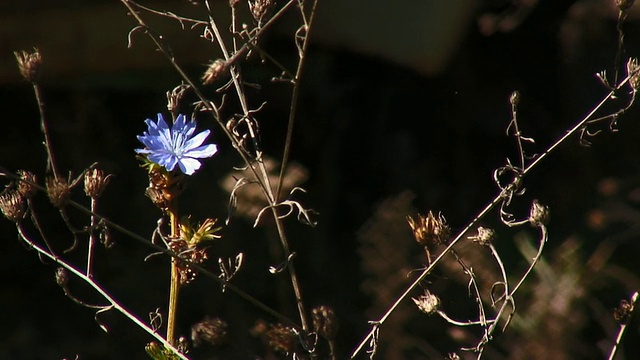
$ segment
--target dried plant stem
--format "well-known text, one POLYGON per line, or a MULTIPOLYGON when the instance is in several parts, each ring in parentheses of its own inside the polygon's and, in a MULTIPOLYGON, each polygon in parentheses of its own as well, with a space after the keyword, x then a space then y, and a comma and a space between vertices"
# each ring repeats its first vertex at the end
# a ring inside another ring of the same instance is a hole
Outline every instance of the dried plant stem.
MULTIPOLYGON (((616 340, 613 346, 609 355, 608 360, 612 360, 614 359, 627 327, 628 323, 627 321, 623 321, 620 325, 617 336, 616 335, 616 340)), ((630 305, 631 309, 635 309, 639 295, 637 291, 632 295, 630 305)))
POLYGON ((53 255, 44 248, 30 239, 19 223, 16 226, 20 238, 24 240, 30 248, 34 249, 41 255, 45 256, 66 269, 78 277, 97 291, 110 305, 105 307, 105 309, 114 309, 118 311, 165 346, 172 351, 180 358, 184 360, 189 360, 186 356, 180 353, 177 348, 171 344, 145 323, 135 316, 134 314, 119 303, 104 289, 93 279, 59 257, 53 255))
POLYGON ((280 198, 284 176, 288 163, 289 158, 297 107, 300 88, 300 81, 306 57, 309 41, 309 35, 312 28, 313 21, 315 17, 318 0, 313 0, 312 8, 307 22, 306 19, 303 8, 300 9, 302 16, 305 21, 303 27, 305 34, 302 46, 299 50, 299 60, 295 76, 293 79, 293 84, 287 130, 279 177, 276 192, 276 200, 278 201, 280 198))
MULTIPOLYGON (((167 341, 174 346, 176 343, 175 331, 178 299, 180 287, 180 275, 178 269, 178 258, 171 258, 171 271, 170 288, 167 325, 167 341)), ((179 227, 175 201, 172 207, 171 205, 169 209, 171 239, 177 239, 179 235, 179 227)))
MULTIPOLYGON (((266 197, 270 205, 285 258, 288 262, 287 267, 294 293, 302 327, 305 331, 309 330, 307 316, 303 301, 301 288, 293 262, 289 260, 291 252, 288 240, 282 222, 277 212, 277 199, 274 195, 268 173, 260 156, 258 156, 257 162, 260 169, 260 174, 262 178, 261 184, 266 197)), ((236 65, 231 65, 230 70, 231 76, 240 102, 245 116, 249 118, 250 114, 241 82, 241 75, 237 70, 236 65)), ((218 43, 222 51, 226 61, 229 61, 230 57, 216 23, 210 14, 210 25, 218 43)), ((209 1, 204 2, 209 6, 209 1)), ((299 73, 302 68, 299 67, 299 73)))
POLYGON ((41 132, 43 133, 44 141, 44 145, 46 150, 47 156, 47 171, 53 173, 55 179, 58 179, 58 173, 52 149, 51 141, 46 120, 45 113, 45 107, 40 88, 38 84, 33 84, 33 87, 40 115, 40 122, 41 132))
MULTIPOLYGON (((356 357, 364 347, 375 335, 379 328, 389 317, 393 313, 400 303, 406 299, 409 295, 442 260, 464 236, 470 230, 490 211, 504 199, 509 196, 508 191, 513 187, 507 186, 504 190, 497 194, 475 217, 475 218, 462 229, 449 244, 431 263, 406 289, 394 302, 383 315, 380 319, 372 322, 372 329, 357 346, 350 357, 352 358, 356 357)), ((522 170, 521 176, 523 177, 532 170, 554 150, 572 136, 579 132, 587 123, 603 106, 608 101, 614 96, 615 92, 621 88, 630 80, 627 76, 616 88, 609 91, 597 105, 593 109, 562 136, 546 149, 547 150, 531 161, 531 163, 522 170)))
MULTIPOLYGON (((97 225, 97 220, 95 216, 91 215, 90 217, 89 240, 87 257, 86 274, 88 277, 92 277, 93 259, 94 251, 96 240, 95 230, 97 225)), ((91 201, 90 205, 91 209, 91 212, 95 213, 97 204, 97 198, 91 196, 91 201)))

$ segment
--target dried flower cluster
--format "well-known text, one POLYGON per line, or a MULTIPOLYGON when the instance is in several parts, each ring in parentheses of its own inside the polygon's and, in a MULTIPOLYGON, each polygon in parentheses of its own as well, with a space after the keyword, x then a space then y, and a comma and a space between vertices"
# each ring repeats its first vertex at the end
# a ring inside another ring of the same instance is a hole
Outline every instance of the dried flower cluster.
POLYGON ((435 216, 430 210, 427 216, 419 215, 416 220, 411 217, 407 217, 407 220, 414 234, 415 239, 421 246, 429 246, 446 244, 449 240, 450 236, 450 229, 447 224, 445 218, 441 215, 435 216))

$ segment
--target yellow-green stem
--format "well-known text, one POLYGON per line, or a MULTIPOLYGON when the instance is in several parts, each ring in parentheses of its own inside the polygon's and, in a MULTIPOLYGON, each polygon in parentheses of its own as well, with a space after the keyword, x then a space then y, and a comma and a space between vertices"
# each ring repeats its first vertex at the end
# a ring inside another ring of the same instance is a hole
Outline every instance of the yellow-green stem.
MULTIPOLYGON (((167 329, 167 341, 172 345, 176 345, 175 332, 175 326, 179 291, 180 287, 180 279, 178 269, 177 258, 172 258, 171 263, 171 277, 168 312, 167 329)), ((171 238, 174 239, 178 237, 179 233, 177 213, 175 203, 168 211, 170 219, 171 234, 171 238)))

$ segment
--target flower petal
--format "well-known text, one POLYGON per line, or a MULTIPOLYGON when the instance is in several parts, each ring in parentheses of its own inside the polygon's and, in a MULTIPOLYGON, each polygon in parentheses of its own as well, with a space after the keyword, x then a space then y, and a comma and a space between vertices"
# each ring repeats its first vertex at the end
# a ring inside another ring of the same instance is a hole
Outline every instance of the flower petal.
POLYGON ((201 167, 201 163, 197 160, 192 158, 185 157, 181 159, 180 160, 178 164, 182 172, 187 175, 191 175, 201 167))
POLYGON ((216 144, 208 144, 196 148, 187 150, 183 154, 183 156, 195 158, 207 158, 212 156, 217 153, 218 149, 216 144))

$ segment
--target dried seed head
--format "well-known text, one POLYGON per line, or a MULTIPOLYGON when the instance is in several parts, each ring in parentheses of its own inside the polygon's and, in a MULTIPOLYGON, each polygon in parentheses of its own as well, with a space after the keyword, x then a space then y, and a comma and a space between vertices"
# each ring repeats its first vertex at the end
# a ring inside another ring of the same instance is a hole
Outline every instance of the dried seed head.
POLYGON ((211 84, 220 78, 225 73, 227 69, 227 62, 221 59, 217 59, 210 64, 202 77, 203 85, 207 85, 211 84))
POLYGON ((66 269, 62 267, 59 267, 56 269, 55 276, 57 284, 63 288, 67 288, 66 287, 68 283, 69 279, 68 273, 66 269))
POLYGON ((164 211, 168 209, 169 203, 168 199, 164 197, 165 189, 158 189, 154 187, 150 186, 145 190, 145 194, 152 202, 155 205, 159 208, 164 211))
POLYGON ((236 6, 238 2, 239 4, 239 0, 229 0, 229 6, 233 8, 234 6, 235 8, 235 4, 236 6))
POLYGON ((265 17, 269 15, 274 5, 273 0, 256 0, 249 3, 249 8, 255 20, 260 24, 261 24, 265 17))
POLYGON ((435 313, 439 309, 440 305, 440 301, 438 297, 427 290, 425 290, 425 293, 417 298, 412 298, 412 299, 419 309, 419 310, 428 315, 435 313))
POLYGON ((102 193, 106 187, 112 175, 105 176, 103 170, 96 168, 90 168, 85 171, 84 178, 84 190, 87 196, 94 199, 99 197, 102 193))
POLYGON ((620 11, 624 11, 627 10, 633 6, 635 0, 615 0, 615 3, 617 7, 618 7, 620 11))
POLYGON ((195 324, 191 328, 191 338, 195 347, 200 346, 203 342, 207 342, 213 345, 218 345, 224 343, 227 338, 227 334, 228 324, 219 318, 210 318, 208 317, 203 320, 195 324))
POLYGON ((445 359, 448 360, 460 360, 460 356, 457 353, 453 352, 451 353, 449 353, 445 359))
POLYGON ((283 324, 277 323, 279 324, 271 325, 264 335, 266 340, 269 347, 276 352, 285 354, 289 354, 293 352, 295 344, 296 338, 294 333, 291 328, 283 324))
POLYGON ((478 227, 477 231, 477 235, 468 237, 471 240, 481 245, 485 245, 486 246, 490 245, 493 241, 495 239, 496 235, 494 230, 490 228, 478 227))
POLYGON ((335 339, 338 329, 338 322, 335 314, 332 308, 325 306, 320 306, 313 309, 312 312, 313 328, 316 333, 325 338, 329 340, 335 339))
POLYGON ((442 215, 440 215, 436 218, 430 210, 427 216, 418 215, 418 217, 415 221, 412 217, 407 217, 408 222, 414 234, 416 241, 423 246, 446 244, 449 240, 450 233, 450 229, 446 223, 446 221, 442 215))
POLYGON ((550 216, 550 212, 548 207, 541 204, 536 200, 534 200, 531 207, 530 212, 529 221, 532 226, 536 227, 540 227, 546 225, 549 221, 550 216))
POLYGON ((68 182, 64 178, 60 178, 48 177, 46 181, 47 194, 52 204, 56 207, 60 208, 66 205, 70 195, 70 188, 68 182))
POLYGON ((29 171, 25 170, 18 170, 17 173, 23 181, 19 181, 17 187, 17 191, 26 199, 30 199, 34 196, 38 189, 32 184, 36 184, 37 180, 36 175, 29 171))
POLYGON ((626 65, 627 71, 627 75, 629 78, 629 83, 634 91, 638 91, 640 88, 640 66, 637 58, 629 58, 626 65))
POLYGON ((39 77, 42 60, 41 56, 37 48, 31 53, 26 51, 14 52, 14 54, 17 60, 19 69, 23 77, 28 81, 32 83, 36 83, 39 77))
POLYGON ((10 189, 5 189, 0 195, 0 209, 4 215, 8 219, 13 222, 18 222, 23 219, 27 209, 27 205, 24 197, 16 190, 10 189))
POLYGON ((628 321, 633 311, 633 306, 629 301, 622 299, 619 306, 614 311, 614 319, 620 323, 621 324, 626 324, 628 321))

